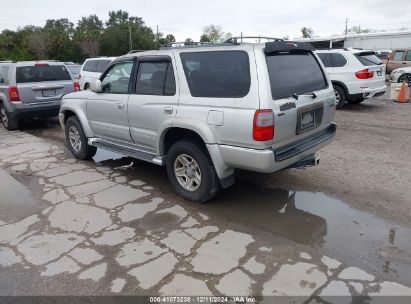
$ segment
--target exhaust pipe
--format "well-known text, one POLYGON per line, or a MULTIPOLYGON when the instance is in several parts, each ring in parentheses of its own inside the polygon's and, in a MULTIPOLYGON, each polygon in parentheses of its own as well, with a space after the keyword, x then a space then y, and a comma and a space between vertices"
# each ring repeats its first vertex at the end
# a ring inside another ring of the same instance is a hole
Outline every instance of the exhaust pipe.
POLYGON ((290 167, 293 168, 297 168, 301 169, 307 167, 318 166, 320 162, 320 158, 319 157, 315 157, 315 155, 311 155, 306 158, 299 161, 290 167))

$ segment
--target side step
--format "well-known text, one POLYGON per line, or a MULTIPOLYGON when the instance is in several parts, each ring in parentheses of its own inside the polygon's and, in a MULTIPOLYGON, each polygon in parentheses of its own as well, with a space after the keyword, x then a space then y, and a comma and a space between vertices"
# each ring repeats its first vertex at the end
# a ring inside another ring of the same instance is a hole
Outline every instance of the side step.
POLYGON ((122 144, 109 142, 105 140, 98 138, 88 138, 88 144, 95 147, 104 149, 124 155, 130 157, 145 161, 158 165, 165 165, 165 156, 158 156, 154 154, 140 150, 137 148, 122 144))

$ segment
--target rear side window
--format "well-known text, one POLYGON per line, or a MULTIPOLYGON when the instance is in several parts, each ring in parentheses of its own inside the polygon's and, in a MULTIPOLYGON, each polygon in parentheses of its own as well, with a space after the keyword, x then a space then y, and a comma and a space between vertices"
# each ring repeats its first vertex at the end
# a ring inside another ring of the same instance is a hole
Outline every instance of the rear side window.
POLYGON ((83 67, 83 71, 90 72, 96 72, 97 70, 97 60, 89 60, 85 62, 83 67))
POLYGON ((408 51, 406 57, 405 56, 405 61, 411 61, 411 51, 408 51))
POLYGON ((9 67, 5 66, 2 66, 0 70, 0 84, 3 85, 8 85, 9 83, 9 75, 8 77, 9 71, 9 67))
POLYGON ((16 67, 16 82, 20 83, 39 82, 52 81, 71 80, 71 77, 67 70, 65 66, 61 65, 44 65, 30 66, 16 67))
POLYGON ((333 67, 342 67, 346 65, 347 61, 343 55, 336 53, 335 53, 330 54, 330 55, 332 59, 333 67))
POLYGON ((248 54, 242 51, 212 51, 206 52, 180 53, 186 78, 189 86, 190 92, 193 97, 235 98, 240 98, 246 96, 249 92, 251 83, 250 76, 250 70, 248 54))
POLYGON ((168 96, 175 95, 176 91, 176 87, 174 73, 172 65, 170 62, 141 62, 139 66, 136 85, 136 94, 143 95, 166 95, 168 96))
POLYGON ((364 52, 362 53, 358 53, 354 54, 356 58, 360 61, 362 65, 367 66, 369 66, 380 65, 384 63, 376 56, 374 52, 364 52))
POLYGON ((297 94, 312 92, 326 88, 328 85, 324 74, 319 64, 313 54, 304 52, 305 53, 275 53, 266 57, 270 80, 272 95, 273 99, 278 99, 288 97, 297 94))
POLYGON ((109 65, 110 61, 108 60, 97 60, 96 71, 97 72, 101 73, 105 71, 106 67, 109 65))
POLYGON ((316 55, 318 55, 325 67, 333 67, 331 59, 331 55, 328 53, 319 53, 316 55))
POLYGON ((394 55, 394 56, 393 60, 396 61, 402 61, 403 56, 405 52, 403 51, 396 51, 394 55))

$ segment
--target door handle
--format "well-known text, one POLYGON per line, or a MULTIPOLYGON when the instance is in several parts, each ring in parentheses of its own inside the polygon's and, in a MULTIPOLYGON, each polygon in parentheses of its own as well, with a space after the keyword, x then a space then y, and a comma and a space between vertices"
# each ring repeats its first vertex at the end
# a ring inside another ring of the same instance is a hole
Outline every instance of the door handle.
POLYGON ((169 106, 165 107, 164 108, 164 113, 168 114, 172 114, 173 112, 173 107, 169 106))
POLYGON ((124 109, 124 104, 116 104, 115 107, 116 109, 120 110, 124 109))

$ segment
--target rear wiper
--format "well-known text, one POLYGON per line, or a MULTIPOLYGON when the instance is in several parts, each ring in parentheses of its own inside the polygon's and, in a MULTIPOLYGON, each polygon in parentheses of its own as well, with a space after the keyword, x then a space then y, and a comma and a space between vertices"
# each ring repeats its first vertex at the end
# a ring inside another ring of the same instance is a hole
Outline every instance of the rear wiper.
POLYGON ((293 95, 291 96, 297 100, 299 99, 299 97, 297 93, 293 93, 295 94, 291 94, 293 95))
POLYGON ((303 95, 310 95, 314 98, 312 99, 316 99, 317 97, 317 96, 314 92, 311 92, 303 95))

